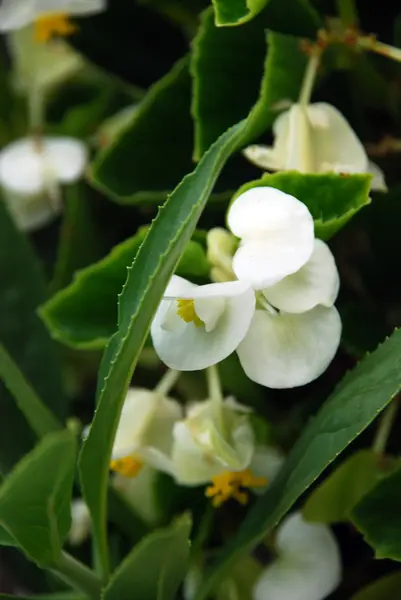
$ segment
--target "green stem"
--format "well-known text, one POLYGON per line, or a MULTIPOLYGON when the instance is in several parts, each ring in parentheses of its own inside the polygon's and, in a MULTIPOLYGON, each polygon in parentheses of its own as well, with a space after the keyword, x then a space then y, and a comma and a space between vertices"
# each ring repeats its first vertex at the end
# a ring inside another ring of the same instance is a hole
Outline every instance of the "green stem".
POLYGON ((401 49, 378 41, 372 37, 367 36, 365 37, 359 37, 357 41, 357 45, 361 48, 366 50, 371 51, 391 59, 397 62, 401 62, 401 49))
POLYGON ((182 372, 173 370, 169 370, 162 378, 159 382, 155 389, 156 393, 161 396, 167 396, 171 389, 175 384, 182 372))
POLYGON ((396 397, 389 405, 386 409, 381 417, 379 424, 372 446, 372 450, 378 454, 382 455, 385 451, 386 446, 391 433, 392 427, 396 418, 399 405, 399 401, 396 397))
POLYGON ((337 0, 337 9, 341 20, 343 25, 347 27, 357 27, 359 20, 357 10, 355 4, 355 0, 337 0))
POLYGON ((40 86, 33 84, 29 92, 28 99, 29 123, 30 131, 34 136, 41 137, 43 132, 44 118, 44 104, 45 104, 43 92, 40 86))
POLYGON ((208 394, 211 401, 212 401, 213 413, 219 428, 223 436, 225 435, 225 428, 223 412, 223 395, 220 382, 220 379, 217 367, 214 365, 207 368, 208 394))
POLYGON ((307 65, 298 101, 300 105, 307 106, 310 102, 310 101, 315 81, 320 62, 321 53, 320 49, 314 49, 311 54, 307 65))
POLYGON ((101 596, 101 582, 94 572, 66 552, 61 552, 60 562, 59 562, 56 569, 54 569, 54 573, 64 581, 71 585, 75 589, 84 593, 89 598, 93 600, 99 600, 101 596))

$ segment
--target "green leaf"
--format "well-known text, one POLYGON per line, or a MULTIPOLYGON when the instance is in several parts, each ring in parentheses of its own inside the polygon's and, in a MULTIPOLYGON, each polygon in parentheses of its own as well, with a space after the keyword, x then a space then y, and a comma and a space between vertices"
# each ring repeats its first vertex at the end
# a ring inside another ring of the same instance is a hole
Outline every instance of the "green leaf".
POLYGON ((378 580, 364 588, 356 594, 352 596, 351 600, 394 600, 398 598, 401 587, 401 571, 397 571, 378 580))
POLYGON ((0 546, 16 546, 18 545, 16 541, 4 528, 0 526, 0 546))
MULTIPOLYGON (((221 170, 231 154, 241 145, 243 137, 247 132, 248 121, 244 121, 226 132, 208 151, 193 173, 185 177, 160 210, 136 256, 132 266, 128 268, 128 277, 119 300, 118 321, 118 330, 109 343, 104 353, 98 379, 98 405, 89 435, 83 446, 80 459, 81 480, 85 499, 91 510, 94 534, 104 574, 108 572, 107 542, 105 529, 108 473, 113 441, 127 389, 155 312, 168 282, 186 245, 189 240, 221 170)), ((252 114, 249 121, 252 126, 252 114)))
POLYGON ((390 467, 395 465, 393 461, 385 460, 372 450, 362 450, 357 452, 344 462, 325 480, 312 492, 303 509, 303 516, 309 521, 329 524, 349 520, 351 510, 375 485, 379 480, 383 478, 390 467))
POLYGON ((192 112, 195 119, 195 155, 198 159, 211 144, 230 126, 247 116, 252 106, 258 101, 252 125, 243 143, 248 144, 270 127, 278 114, 276 106, 281 100, 296 100, 299 94, 307 58, 300 50, 300 39, 271 32, 267 37, 268 47, 266 59, 266 26, 262 15, 241 27, 224 29, 215 27, 212 9, 204 13, 202 23, 194 42, 194 49, 191 69, 194 79, 192 112))
POLYGON ((217 26, 232 25, 238 25, 246 22, 254 17, 264 7, 268 0, 213 0, 213 4, 215 9, 215 18, 217 26))
POLYGON ((93 166, 92 176, 95 184, 117 201, 124 203, 130 203, 141 200, 141 192, 158 192, 160 201, 164 200, 168 192, 176 186, 182 177, 192 169, 192 153, 193 137, 190 110, 191 81, 188 69, 188 61, 184 58, 172 70, 152 87, 135 112, 131 123, 107 150, 98 157, 93 166))
POLYGON ((74 272, 84 267, 98 259, 100 255, 100 244, 96 234, 93 216, 88 196, 85 192, 88 191, 82 182, 66 187, 65 194, 65 203, 62 226, 60 231, 58 253, 53 280, 51 286, 52 290, 56 291, 66 286, 71 282, 74 272))
MULTIPOLYGON (((0 313, 2 317, 0 324, 0 338, 5 347, 43 402, 61 419, 65 414, 66 406, 62 390, 58 354, 43 324, 35 313, 38 305, 44 302, 46 296, 44 278, 33 252, 25 236, 17 230, 6 210, 4 203, 0 200, 0 277, 2 288, 0 296, 0 313)), ((34 443, 34 436, 11 396, 0 382, 0 471, 6 472, 27 452, 31 449, 34 443)))
POLYGON ((4 383, 9 391, 13 396, 19 408, 37 437, 40 438, 47 434, 62 428, 61 424, 46 406, 42 402, 33 389, 27 381, 2 344, 0 344, 0 378, 4 383))
POLYGON ((0 600, 56 600, 87 600, 87 596, 75 592, 71 592, 56 592, 52 594, 37 595, 31 596, 17 596, 6 594, 0 594, 0 600))
POLYGON ((375 550, 376 558, 389 558, 394 560, 401 561, 401 523, 400 500, 401 478, 401 467, 376 485, 353 509, 351 515, 352 521, 363 534, 366 540, 375 550))
POLYGON ((75 462, 75 437, 68 430, 47 435, 32 452, 22 459, 0 487, 0 523, 14 538, 30 558, 42 567, 51 567, 57 565, 64 540, 70 527, 70 508, 75 462))
POLYGON ((255 187, 267 186, 281 190, 296 197, 307 206, 315 221, 315 233, 318 238, 325 240, 329 239, 351 219, 355 213, 370 202, 370 175, 364 174, 357 174, 344 176, 332 173, 324 174, 304 174, 294 171, 263 175, 259 180, 247 183, 239 189, 234 198, 246 191, 255 187))
MULTIPOLYGON (((127 276, 127 267, 132 264, 139 247, 145 238, 148 227, 144 227, 138 230, 137 234, 114 247, 110 254, 98 262, 76 273, 72 284, 56 294, 40 308, 40 314, 54 339, 74 348, 89 350, 103 348, 115 331, 117 322, 117 297, 121 292, 127 276)), ((179 276, 194 278, 207 278, 210 270, 203 248, 197 241, 189 240, 176 270, 179 276)))
POLYGON ((157 530, 142 540, 132 551, 114 573, 104 592, 103 600, 132 600, 133 594, 142 600, 173 600, 176 596, 178 588, 186 573, 188 563, 190 546, 189 537, 191 526, 191 519, 184 515, 169 527, 165 529, 157 530))
POLYGON ((196 598, 200 600, 206 598, 240 557, 250 551, 282 518, 295 502, 326 468, 378 415, 398 392, 401 388, 401 331, 398 330, 373 353, 364 357, 358 365, 344 377, 330 397, 304 430, 302 434, 292 449, 283 468, 264 494, 249 512, 237 534, 224 550, 211 572, 207 573, 202 586, 196 598))

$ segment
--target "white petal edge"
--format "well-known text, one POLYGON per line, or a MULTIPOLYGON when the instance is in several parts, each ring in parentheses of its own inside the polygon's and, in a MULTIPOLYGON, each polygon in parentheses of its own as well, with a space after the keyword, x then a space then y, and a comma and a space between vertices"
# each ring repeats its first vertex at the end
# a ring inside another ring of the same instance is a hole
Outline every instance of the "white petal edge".
POLYGON ((252 145, 245 148, 242 153, 247 160, 256 166, 264 170, 269 171, 274 171, 280 168, 280 164, 278 163, 275 151, 273 147, 269 147, 264 145, 252 145))
POLYGON ((277 315, 272 315, 263 310, 256 310, 255 314, 247 334, 242 342, 238 345, 237 351, 242 367, 249 378, 258 383, 267 387, 280 389, 291 388, 304 385, 314 380, 324 372, 334 357, 340 342, 342 325, 340 317, 335 307, 329 307, 318 306, 308 312, 297 314, 282 313, 277 315))
POLYGON ((337 298, 340 283, 339 276, 334 257, 327 244, 316 238, 312 255, 306 264, 297 272, 288 276, 273 286, 263 290, 263 294, 272 305, 280 310, 292 313, 300 313, 308 311, 320 304, 324 306, 332 306, 337 298))
MULTIPOLYGON (((244 286, 244 291, 237 293, 241 286, 232 286, 236 281, 223 284, 212 284, 204 287, 221 286, 222 291, 227 289, 227 295, 220 294, 225 304, 224 309, 211 332, 206 332, 204 326, 196 327, 193 322, 186 323, 181 319, 177 327, 173 327, 168 330, 164 327, 166 312, 175 310, 175 300, 163 300, 157 311, 151 326, 151 334, 154 347, 161 360, 170 368, 184 371, 199 370, 218 363, 234 351, 247 332, 255 310, 255 294, 248 286, 244 286), (234 289, 237 295, 232 295, 234 289)), ((194 290, 197 298, 201 297, 201 286, 194 290)), ((209 292, 211 301, 213 301, 214 292, 209 292)))
POLYGON ((107 0, 3 0, 0 10, 0 32, 4 32, 19 29, 31 23, 41 16, 47 13, 58 12, 62 12, 73 15, 92 14, 104 11, 107 6, 107 0))
POLYGON ((300 513, 294 513, 285 519, 277 532, 276 545, 279 557, 275 562, 264 571, 253 588, 253 600, 322 600, 328 596, 337 588, 341 581, 342 570, 340 553, 336 539, 329 528, 323 525, 305 523, 300 513))
POLYGON ((368 172, 373 175, 371 182, 371 190, 374 191, 387 192, 388 188, 385 179, 384 173, 382 169, 372 161, 368 161, 368 172))

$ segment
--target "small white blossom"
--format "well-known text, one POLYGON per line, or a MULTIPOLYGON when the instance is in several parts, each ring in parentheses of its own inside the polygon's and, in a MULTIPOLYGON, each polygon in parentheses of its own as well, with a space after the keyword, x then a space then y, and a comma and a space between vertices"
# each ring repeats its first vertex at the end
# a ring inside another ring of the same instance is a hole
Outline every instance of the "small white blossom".
POLYGON ((174 442, 172 452, 172 457, 174 476, 178 483, 184 485, 200 485, 211 481, 214 477, 227 471, 242 471, 248 467, 254 453, 254 434, 249 419, 249 409, 237 403, 232 398, 228 398, 219 405, 213 400, 208 400, 194 404, 188 409, 186 418, 174 425, 174 442))
POLYGON ((149 465, 164 472, 171 473, 172 469, 170 454, 172 449, 174 424, 182 418, 182 411, 178 402, 155 391, 138 388, 132 388, 128 391, 121 415, 114 442, 112 454, 111 469, 126 477, 135 477, 140 471, 144 465, 149 465))
POLYGON ((245 192, 235 199, 230 208, 227 217, 228 226, 234 234, 242 240, 234 256, 232 268, 239 280, 248 282, 255 289, 263 289, 280 281, 285 277, 298 271, 311 257, 314 247, 314 225, 312 216, 306 206, 294 197, 279 190, 267 187, 256 187, 245 192))
POLYGON ((0 184, 3 189, 6 202, 19 227, 24 230, 38 229, 59 213, 61 208, 60 195, 60 185, 75 182, 82 176, 88 161, 88 155, 86 147, 81 141, 71 138, 63 137, 46 137, 40 140, 25 138, 7 145, 0 153, 0 184))
POLYGON ((71 526, 68 535, 68 542, 73 546, 81 545, 89 536, 91 529, 91 519, 89 509, 87 505, 82 498, 77 498, 72 501, 71 506, 71 526))
POLYGON ((327 103, 300 104, 296 103, 278 117, 273 125, 274 143, 273 147, 258 145, 250 146, 244 150, 244 155, 257 166, 268 171, 285 170, 297 170, 304 173, 324 173, 332 171, 339 173, 371 173, 373 177, 371 185, 372 190, 387 191, 383 173, 378 166, 370 161, 362 144, 346 119, 335 107, 327 103))
POLYGON ((5 32, 22 28, 41 18, 62 15, 77 15, 94 14, 105 10, 107 4, 106 0, 3 0, 0 9, 0 32, 5 32))
POLYGON ((171 368, 184 371, 203 369, 221 361, 234 351, 247 332, 255 310, 255 294, 247 283, 236 281, 198 286, 178 276, 173 276, 166 290, 152 323, 151 334, 154 347, 161 360, 171 368))
POLYGON ((252 600, 322 600, 328 597, 338 586, 341 580, 341 560, 337 541, 329 528, 323 525, 311 524, 304 521, 300 513, 294 513, 285 519, 277 530, 276 545, 278 557, 262 574, 253 588, 252 600))
POLYGON ((162 516, 156 488, 157 470, 145 464, 135 477, 128 477, 115 473, 112 479, 112 484, 115 488, 133 508, 136 513, 147 523, 153 526, 157 524, 162 516))

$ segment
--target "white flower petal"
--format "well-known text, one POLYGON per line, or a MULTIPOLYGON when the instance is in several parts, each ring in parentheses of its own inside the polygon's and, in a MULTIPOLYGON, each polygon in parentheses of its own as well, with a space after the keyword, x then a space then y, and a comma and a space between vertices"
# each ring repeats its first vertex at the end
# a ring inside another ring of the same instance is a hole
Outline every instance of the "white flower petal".
POLYGON ((250 379, 271 388, 290 388, 307 384, 321 375, 327 368, 334 356, 339 345, 341 334, 341 322, 340 317, 334 306, 329 308, 318 306, 308 312, 297 314, 284 313, 273 315, 263 310, 256 310, 253 320, 247 334, 242 342, 238 345, 237 352, 243 368, 250 379))
POLYGON ((38 18, 49 13, 64 13, 73 15, 88 14, 93 14, 105 10, 107 5, 106 0, 3 0, 0 9, 0 31, 3 32, 21 28, 31 23, 38 18))
POLYGON ((76 180, 82 175, 88 160, 86 146, 81 142, 72 138, 43 138, 40 149, 33 139, 25 138, 7 145, 0 153, 0 184, 10 191, 20 194, 33 195, 47 190, 52 187, 52 182, 70 183, 76 180))
POLYGON ((123 458, 134 454, 148 464, 161 470, 170 472, 171 468, 169 457, 173 441, 173 425, 183 416, 179 403, 169 398, 161 397, 156 393, 146 389, 133 388, 128 391, 119 422, 113 448, 113 459, 123 458))
POLYGON ((312 254, 314 243, 314 226, 312 217, 306 206, 294 197, 273 188, 265 187, 257 187, 249 190, 239 196, 232 204, 228 214, 228 223, 234 234, 242 238, 242 242, 233 259, 233 269, 238 279, 247 282, 257 289, 262 289, 279 281, 288 275, 297 271, 305 264, 312 254))
POLYGON ((156 487, 157 471, 149 466, 144 466, 139 472, 136 477, 125 477, 117 473, 112 477, 112 484, 123 496, 128 503, 132 505, 136 513, 146 522, 152 525, 157 524, 161 516, 160 504, 157 497, 156 487))
MULTIPOLYGON (((275 478, 285 462, 285 456, 280 450, 272 446, 258 445, 255 449, 250 465, 250 468, 253 474, 257 477, 265 477, 267 480, 267 488, 275 478)), ((263 493, 264 489, 255 488, 254 493, 263 493)))
POLYGON ((339 276, 334 258, 328 246, 323 241, 316 239, 312 255, 308 262, 297 272, 288 276, 273 286, 263 290, 263 294, 272 305, 280 310, 292 313, 299 313, 308 311, 319 304, 326 306, 332 306, 336 299, 339 288, 339 276))
POLYGON ((216 403, 210 400, 194 404, 186 419, 176 424, 174 430, 174 442, 172 456, 174 475, 178 482, 185 485, 198 485, 208 482, 216 475, 225 471, 241 471, 249 465, 254 451, 254 438, 253 431, 246 413, 234 406, 231 401, 225 400, 219 414, 221 421, 216 417, 216 403))
POLYGON ((265 570, 255 585, 253 591, 253 600, 322 600, 334 591, 341 581, 341 559, 336 539, 327 526, 306 523, 299 513, 295 513, 285 519, 277 532, 276 545, 279 557, 274 563, 265 570))
MULTIPOLYGON (((313 172, 314 168, 314 147, 312 137, 313 132, 306 108, 303 105, 295 104, 289 109, 288 136, 286 157, 284 169, 289 170, 297 170, 303 173, 313 172)), ((281 149, 280 139, 278 139, 277 146, 277 151, 284 157, 284 147, 281 149)))
POLYGON ((34 231, 44 226, 55 218, 61 211, 61 203, 59 195, 50 198, 48 194, 39 193, 39 194, 30 196, 26 195, 22 195, 3 189, 3 199, 8 209, 18 228, 22 231, 34 231))
POLYGON ((386 184, 384 173, 374 162, 370 161, 368 163, 368 172, 372 174, 373 176, 371 183, 371 190, 376 191, 387 192, 388 188, 386 184))
POLYGON ((75 498, 71 504, 71 526, 68 535, 68 542, 73 546, 81 545, 89 536, 91 528, 91 520, 89 508, 82 498, 75 498))
MULTIPOLYGON (((175 300, 162 300, 151 326, 151 334, 154 347, 161 360, 171 368, 185 371, 203 369, 219 362, 233 352, 244 337, 247 331, 253 315, 255 306, 255 296, 253 291, 247 286, 240 282, 229 282, 196 287, 192 293, 178 292, 180 297, 192 299, 209 298, 216 310, 215 300, 220 297, 224 302, 224 309, 215 323, 212 331, 208 332, 202 324, 198 328, 194 322, 186 323, 182 318, 180 326, 176 320, 173 327, 171 317, 168 321, 169 327, 165 327, 167 311, 171 310, 175 300)), ((166 295, 177 292, 177 279, 166 291, 166 295)), ((203 305, 202 310, 206 310, 203 305)))
POLYGON ((365 149, 346 119, 334 106, 326 103, 315 103, 308 105, 307 110, 312 127, 312 137, 311 141, 315 156, 315 172, 322 173, 330 171, 352 173, 362 173, 368 170, 368 161, 365 149))
POLYGON ((277 155, 274 148, 262 145, 251 145, 244 149, 242 153, 248 160, 256 166, 267 171, 272 170, 277 170, 281 168, 281 166, 279 163, 277 155))

